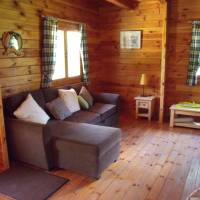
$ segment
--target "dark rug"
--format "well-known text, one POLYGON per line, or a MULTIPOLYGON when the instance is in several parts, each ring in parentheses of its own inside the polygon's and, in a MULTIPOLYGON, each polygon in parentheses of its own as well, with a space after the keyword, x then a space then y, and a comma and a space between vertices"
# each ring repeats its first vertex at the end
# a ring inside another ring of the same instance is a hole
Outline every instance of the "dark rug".
POLYGON ((13 198, 17 200, 45 200, 55 192, 69 180, 64 178, 55 176, 47 173, 41 170, 38 170, 30 168, 26 166, 23 166, 19 164, 13 164, 10 169, 0 174, 0 193, 13 198))

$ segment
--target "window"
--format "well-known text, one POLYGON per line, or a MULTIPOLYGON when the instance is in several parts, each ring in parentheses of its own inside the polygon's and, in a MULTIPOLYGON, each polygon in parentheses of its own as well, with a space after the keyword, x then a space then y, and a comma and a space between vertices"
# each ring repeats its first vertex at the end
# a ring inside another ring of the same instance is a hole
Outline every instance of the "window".
POLYGON ((77 30, 71 30, 62 29, 58 30, 57 46, 56 51, 56 58, 55 71, 53 76, 53 80, 56 80, 65 78, 69 78, 80 77, 81 73, 81 66, 80 51, 81 33, 77 30))
POLYGON ((67 32, 67 47, 68 67, 68 77, 71 77, 80 76, 80 68, 81 64, 80 59, 80 47, 81 37, 80 32, 68 31, 67 32))

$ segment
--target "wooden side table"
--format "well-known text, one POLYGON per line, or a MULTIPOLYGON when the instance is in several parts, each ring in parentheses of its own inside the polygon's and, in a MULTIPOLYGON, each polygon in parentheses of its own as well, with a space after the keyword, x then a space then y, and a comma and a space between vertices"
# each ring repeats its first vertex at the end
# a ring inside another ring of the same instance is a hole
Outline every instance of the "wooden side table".
POLYGON ((141 97, 143 96, 137 96, 136 98, 135 96, 136 104, 136 119, 138 119, 138 117, 144 117, 148 118, 149 121, 151 121, 151 119, 154 113, 155 100, 155 96, 141 97))

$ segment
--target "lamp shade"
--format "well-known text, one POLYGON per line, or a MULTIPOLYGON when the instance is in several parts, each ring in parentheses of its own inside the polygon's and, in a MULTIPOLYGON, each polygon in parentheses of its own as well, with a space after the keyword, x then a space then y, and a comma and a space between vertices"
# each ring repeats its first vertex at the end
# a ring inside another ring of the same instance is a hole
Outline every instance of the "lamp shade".
POLYGON ((141 77, 140 81, 140 85, 147 85, 147 78, 146 74, 142 74, 141 77))

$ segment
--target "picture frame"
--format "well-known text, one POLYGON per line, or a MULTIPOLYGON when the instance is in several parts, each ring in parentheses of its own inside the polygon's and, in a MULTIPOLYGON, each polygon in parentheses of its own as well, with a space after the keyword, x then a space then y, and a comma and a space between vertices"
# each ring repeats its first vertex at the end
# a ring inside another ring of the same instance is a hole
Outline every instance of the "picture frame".
POLYGON ((142 31, 140 30, 133 30, 129 31, 121 31, 120 34, 120 48, 123 49, 140 49, 141 47, 141 41, 142 31))
POLYGON ((22 49, 23 43, 22 38, 20 34, 12 31, 8 31, 10 32, 4 32, 2 36, 2 43, 5 50, 3 53, 4 55, 8 55, 12 53, 13 53, 18 56, 23 55, 22 53, 22 49))

